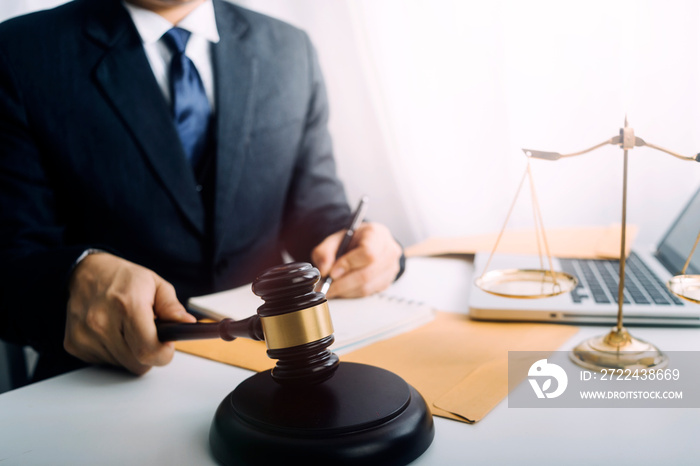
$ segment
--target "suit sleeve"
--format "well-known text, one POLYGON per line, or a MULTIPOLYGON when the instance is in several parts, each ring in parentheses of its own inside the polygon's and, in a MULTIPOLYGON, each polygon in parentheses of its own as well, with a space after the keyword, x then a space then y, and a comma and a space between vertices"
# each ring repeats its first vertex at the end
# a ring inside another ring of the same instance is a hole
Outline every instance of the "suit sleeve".
POLYGON ((33 133, 22 99, 22 90, 12 73, 12 65, 0 49, 0 210, 2 217, 0 224, 0 338, 20 344, 30 344, 40 351, 62 348, 68 291, 67 284, 73 264, 85 247, 84 245, 65 247, 63 240, 65 229, 61 221, 62 214, 56 209, 58 193, 54 192, 49 171, 51 154, 40 151, 40 137, 33 133))
POLYGON ((304 129, 297 156, 295 171, 286 206, 283 234, 287 251, 297 260, 310 261, 310 254, 313 248, 329 235, 348 226, 351 219, 351 211, 346 199, 344 188, 336 173, 336 167, 330 135, 327 128, 329 111, 326 90, 316 53, 307 36, 303 34, 309 66, 310 97, 306 114, 304 129))

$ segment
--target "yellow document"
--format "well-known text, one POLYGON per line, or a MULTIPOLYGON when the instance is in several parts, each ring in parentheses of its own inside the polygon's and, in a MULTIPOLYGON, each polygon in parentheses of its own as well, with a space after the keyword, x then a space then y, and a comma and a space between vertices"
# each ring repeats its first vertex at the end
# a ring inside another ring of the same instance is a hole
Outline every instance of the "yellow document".
POLYGON ((552 352, 556 350, 579 330, 575 327, 546 324, 480 322, 472 321, 465 315, 439 312, 434 321, 414 331, 377 343, 344 356, 341 360, 375 365, 394 372, 416 388, 426 400, 434 415, 469 422, 475 422, 481 419, 494 407, 508 395, 508 351, 533 351, 552 352))

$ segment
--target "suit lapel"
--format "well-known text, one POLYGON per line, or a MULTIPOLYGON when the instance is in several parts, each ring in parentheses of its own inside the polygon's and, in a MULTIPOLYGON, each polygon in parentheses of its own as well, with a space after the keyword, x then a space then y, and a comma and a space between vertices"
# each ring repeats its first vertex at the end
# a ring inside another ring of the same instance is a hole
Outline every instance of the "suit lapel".
POLYGON ((214 214, 215 253, 219 252, 223 239, 230 223, 236 221, 232 216, 236 194, 245 166, 253 117, 255 86, 257 74, 257 62, 245 39, 248 25, 232 6, 220 1, 214 1, 220 41, 214 48, 214 61, 216 81, 217 115, 216 135, 217 141, 216 196, 214 214))
POLYGON ((105 46, 105 54, 95 67, 95 78, 107 98, 119 114, 142 150, 149 163, 167 191, 189 221, 200 233, 204 233, 204 211, 201 198, 195 188, 196 182, 193 171, 187 161, 171 118, 170 112, 154 77, 137 33, 127 13, 118 2, 102 1, 92 3, 98 5, 88 19, 85 32, 105 46))

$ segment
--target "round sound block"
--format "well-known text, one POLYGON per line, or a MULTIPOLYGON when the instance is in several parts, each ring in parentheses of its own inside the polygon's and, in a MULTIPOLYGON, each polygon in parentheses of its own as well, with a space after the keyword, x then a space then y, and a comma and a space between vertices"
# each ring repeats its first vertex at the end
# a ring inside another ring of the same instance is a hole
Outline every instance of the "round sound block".
POLYGON ((369 365, 341 362, 333 377, 323 383, 306 387, 285 387, 274 381, 269 371, 258 373, 243 382, 223 400, 216 412, 210 431, 210 444, 215 457, 225 464, 271 464, 276 460, 282 464, 293 464, 294 460, 306 464, 349 464, 376 465, 406 464, 421 455, 430 445, 434 436, 432 417, 422 396, 401 378, 391 372, 369 365))

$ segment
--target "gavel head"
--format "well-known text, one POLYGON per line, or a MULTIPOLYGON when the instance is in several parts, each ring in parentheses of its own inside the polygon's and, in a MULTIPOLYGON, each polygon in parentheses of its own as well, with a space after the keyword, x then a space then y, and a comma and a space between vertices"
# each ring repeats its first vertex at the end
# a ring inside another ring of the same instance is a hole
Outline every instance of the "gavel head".
POLYGON ((310 385, 322 382, 330 378, 338 367, 339 357, 327 349, 334 341, 332 324, 326 298, 323 293, 315 292, 314 288, 320 277, 320 272, 309 263, 296 262, 270 268, 257 277, 252 286, 253 292, 266 302, 257 309, 263 329, 269 357, 278 360, 271 373, 274 380, 283 385, 296 386, 310 385))

